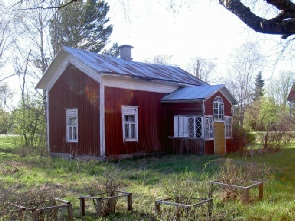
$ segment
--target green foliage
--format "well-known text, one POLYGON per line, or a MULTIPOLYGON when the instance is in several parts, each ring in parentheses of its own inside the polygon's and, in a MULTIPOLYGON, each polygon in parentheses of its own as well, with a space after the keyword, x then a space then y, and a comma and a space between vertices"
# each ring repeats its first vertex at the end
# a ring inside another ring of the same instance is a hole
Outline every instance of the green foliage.
POLYGON ((45 114, 44 107, 42 101, 42 97, 38 98, 39 97, 31 97, 27 95, 23 101, 19 104, 18 108, 13 111, 11 117, 11 121, 13 125, 13 133, 21 135, 22 139, 21 141, 21 145, 26 146, 31 146, 35 147, 40 146, 45 146, 46 129, 45 120, 45 114))
POLYGON ((241 150, 246 147, 254 143, 255 141, 255 135, 245 128, 240 126, 237 122, 234 122, 232 126, 232 133, 234 146, 237 150, 241 150))
POLYGON ((255 101, 259 99, 261 98, 259 97, 262 97, 264 93, 263 89, 264 85, 264 80, 262 78, 262 72, 260 71, 256 77, 255 82, 255 91, 253 100, 255 101))
POLYGON ((1 108, 0 109, 0 134, 6 134, 8 132, 10 124, 9 126, 9 120, 10 114, 1 108))
POLYGON ((109 18, 107 18, 107 14, 109 10, 109 6, 105 1, 91 0, 85 1, 78 1, 68 5, 59 10, 51 21, 50 26, 51 43, 54 50, 55 55, 62 46, 68 46, 82 49, 87 50, 94 52, 99 52, 105 47, 112 32, 113 28, 109 23, 109 18))

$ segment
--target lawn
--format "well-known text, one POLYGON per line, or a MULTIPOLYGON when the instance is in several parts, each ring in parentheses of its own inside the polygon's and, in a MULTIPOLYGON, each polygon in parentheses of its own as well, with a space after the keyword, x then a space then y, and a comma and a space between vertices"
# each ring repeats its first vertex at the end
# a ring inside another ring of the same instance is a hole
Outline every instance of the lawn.
MULTIPOLYGON (((295 145, 291 145, 278 152, 257 154, 246 157, 235 154, 219 156, 215 155, 200 156, 188 155, 170 155, 124 160, 117 162, 107 162, 66 160, 48 157, 43 149, 18 147, 17 137, 10 137, 2 136, 0 140, 0 180, 3 188, 12 190, 16 194, 34 189, 51 189, 56 196, 70 201, 73 205, 75 220, 81 220, 79 206, 79 196, 89 194, 86 187, 93 186, 104 174, 118 171, 117 178, 123 185, 122 190, 133 193, 133 212, 126 211, 124 203, 120 201, 117 213, 100 220, 165 220, 155 214, 154 203, 156 199, 165 198, 167 194, 167 189, 171 191, 185 191, 194 192, 201 197, 208 197, 208 190, 205 186, 184 186, 178 182, 180 177, 194 179, 198 185, 204 184, 213 179, 213 175, 218 169, 219 164, 229 158, 238 161, 259 165, 264 163, 270 168, 271 176, 264 180, 264 197, 262 201, 254 200, 249 204, 244 204, 238 200, 224 200, 218 193, 214 195, 214 206, 212 220, 294 220, 295 214, 295 178, 294 174, 295 150, 295 145)), ((84 220, 98 220, 93 214, 84 220)), ((198 220, 206 220, 202 216, 198 220)), ((250 194, 255 195, 255 190, 250 194)))

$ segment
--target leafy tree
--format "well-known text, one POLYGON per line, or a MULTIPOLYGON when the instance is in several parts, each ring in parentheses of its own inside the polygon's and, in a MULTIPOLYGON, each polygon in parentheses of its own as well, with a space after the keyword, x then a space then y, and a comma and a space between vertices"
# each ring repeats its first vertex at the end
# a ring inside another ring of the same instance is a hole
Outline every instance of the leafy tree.
POLYGON ((256 77, 255 82, 255 89, 254 96, 253 100, 255 101, 259 99, 259 98, 263 96, 263 94, 264 80, 262 78, 262 72, 260 71, 256 77))
POLYGON ((252 10, 246 5, 247 1, 235 0, 219 0, 219 3, 224 6, 224 7, 235 15, 243 22, 251 28, 257 32, 266 34, 281 35, 283 39, 285 39, 290 36, 295 34, 295 3, 291 0, 279 0, 255 1, 258 2, 262 2, 266 4, 274 10, 267 10, 276 13, 273 17, 269 18, 265 17, 261 17, 255 14, 254 10, 252 10))
POLYGON ((81 1, 70 4, 66 7, 61 8, 55 15, 50 24, 50 29, 51 43, 53 47, 54 54, 56 54, 62 46, 68 46, 78 48, 95 52, 99 52, 105 47, 112 32, 113 28, 109 23, 109 18, 106 17, 109 10, 109 6, 105 1, 91 0, 81 1))
MULTIPOLYGON (((25 95, 21 102, 19 104, 17 108, 12 112, 11 121, 13 125, 13 132, 22 136, 23 140, 23 145, 26 146, 30 145, 34 147, 41 146, 41 147, 45 145, 45 136, 46 132, 45 119, 45 115, 44 106, 41 98, 34 100, 33 98, 34 96, 29 95, 25 95)), ((36 94, 36 98, 37 97, 41 95, 36 94)))
POLYGON ((0 134, 6 134, 8 132, 9 126, 9 113, 4 110, 5 109, 0 108, 0 134))

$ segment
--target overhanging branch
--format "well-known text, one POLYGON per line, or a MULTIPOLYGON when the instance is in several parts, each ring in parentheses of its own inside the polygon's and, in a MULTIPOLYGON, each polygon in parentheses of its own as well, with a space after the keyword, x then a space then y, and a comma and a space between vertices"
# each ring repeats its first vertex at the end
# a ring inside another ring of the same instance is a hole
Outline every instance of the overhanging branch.
POLYGON ((246 6, 239 0, 219 0, 219 3, 225 7, 228 10, 234 14, 249 27, 257 32, 266 34, 281 35, 284 39, 290 36, 295 34, 295 4, 289 0, 266 0, 267 3, 275 7, 280 10, 281 10, 279 14, 275 17, 271 19, 267 19, 260 17, 255 14, 246 6))

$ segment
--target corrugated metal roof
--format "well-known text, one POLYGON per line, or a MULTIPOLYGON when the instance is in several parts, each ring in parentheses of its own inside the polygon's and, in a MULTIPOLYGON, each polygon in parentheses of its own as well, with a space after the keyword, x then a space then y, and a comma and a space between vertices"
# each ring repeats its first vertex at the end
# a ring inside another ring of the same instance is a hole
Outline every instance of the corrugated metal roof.
POLYGON ((229 100, 232 104, 236 104, 237 103, 235 99, 226 88, 224 84, 219 84, 221 85, 212 85, 192 86, 184 87, 177 90, 167 95, 160 100, 163 102, 171 102, 190 101, 194 101, 205 100, 218 91, 221 91, 229 100))
POLYGON ((293 83, 292 87, 288 95, 287 99, 288 100, 286 101, 295 102, 295 83, 293 83))
POLYGON ((60 50, 63 50, 79 60, 86 65, 95 70, 99 72, 107 73, 112 74, 116 74, 137 77, 149 80, 161 80, 175 82, 184 84, 195 85, 208 85, 204 82, 178 67, 169 66, 156 64, 150 64, 139 62, 131 61, 127 61, 119 58, 111 57, 112 56, 98 54, 93 52, 85 51, 68 47, 64 47, 60 50))

